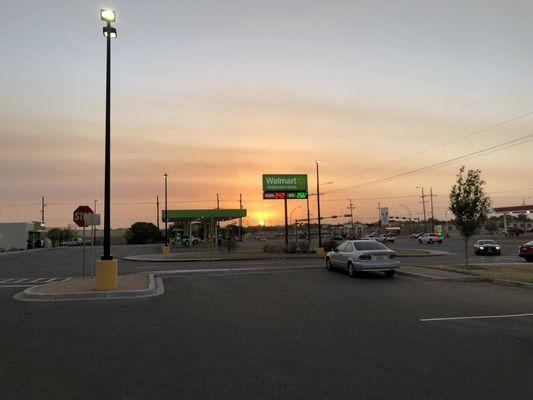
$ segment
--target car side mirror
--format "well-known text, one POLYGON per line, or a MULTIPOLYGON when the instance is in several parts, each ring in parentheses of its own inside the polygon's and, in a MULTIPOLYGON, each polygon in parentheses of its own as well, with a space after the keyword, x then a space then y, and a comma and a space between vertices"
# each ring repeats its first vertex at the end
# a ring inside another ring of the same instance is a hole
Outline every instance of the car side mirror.
POLYGON ((332 250, 336 253, 338 252, 338 247, 336 247, 332 250))

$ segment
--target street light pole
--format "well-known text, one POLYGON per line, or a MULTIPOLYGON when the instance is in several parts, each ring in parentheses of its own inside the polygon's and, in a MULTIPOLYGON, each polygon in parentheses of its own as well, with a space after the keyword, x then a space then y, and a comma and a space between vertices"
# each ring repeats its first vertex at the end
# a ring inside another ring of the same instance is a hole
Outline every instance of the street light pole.
POLYGON ((164 181, 165 201, 165 246, 168 246, 168 207, 167 188, 167 182, 168 174, 166 173, 162 176, 164 176, 164 181))
POLYGON ((111 140, 110 136, 111 100, 111 89, 110 85, 111 75, 111 19, 106 19, 107 25, 104 29, 104 34, 106 37, 107 46, 106 59, 106 105, 105 128, 105 178, 104 201, 104 229, 103 252, 102 260, 112 260, 113 258, 110 252, 110 164, 111 140))
POLYGON ((316 160, 315 162, 316 166, 316 170, 317 190, 317 205, 318 225, 318 247, 322 247, 321 228, 321 224, 320 203, 320 193, 319 172, 319 168, 320 160, 316 160))
POLYGON ((116 20, 116 15, 114 10, 101 10, 101 19, 106 22, 106 26, 102 29, 107 42, 106 61, 106 105, 105 128, 105 177, 104 200, 104 235, 102 260, 112 260, 113 258, 110 252, 110 160, 111 144, 110 129, 111 107, 111 88, 110 84, 111 76, 111 38, 117 36, 117 30, 110 24, 116 20))
POLYGON ((96 290, 112 290, 118 288, 118 263, 111 254, 110 249, 110 183, 111 133, 110 134, 111 115, 111 38, 117 38, 117 30, 110 24, 116 21, 116 14, 114 10, 104 9, 100 11, 101 20, 107 23, 103 28, 103 33, 106 38, 106 104, 105 127, 105 172, 104 195, 104 229, 103 254, 100 259, 96 264, 96 290))

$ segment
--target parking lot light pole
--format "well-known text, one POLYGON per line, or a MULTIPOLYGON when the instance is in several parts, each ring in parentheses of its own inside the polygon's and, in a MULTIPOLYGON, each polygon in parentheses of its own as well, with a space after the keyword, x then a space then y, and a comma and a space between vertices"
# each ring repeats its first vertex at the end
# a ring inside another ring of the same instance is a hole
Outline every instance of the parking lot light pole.
POLYGON ((103 33, 107 43, 106 60, 106 105, 105 128, 105 176, 104 199, 104 229, 103 252, 101 259, 96 266, 96 290, 111 290, 118 288, 118 263, 113 258, 110 251, 110 157, 111 147, 110 128, 111 106, 111 88, 110 84, 111 74, 111 38, 117 38, 117 29, 112 27, 111 23, 116 21, 116 14, 114 10, 102 9, 100 13, 101 20, 107 24, 103 28, 103 33))
POLYGON ((319 168, 320 160, 315 160, 316 168, 317 191, 317 203, 318 225, 318 247, 320 248, 322 247, 321 228, 321 224, 320 203, 320 191, 319 172, 319 168))
POLYGON ((165 246, 168 246, 168 214, 167 216, 168 209, 167 204, 168 206, 167 187, 167 182, 168 174, 166 173, 162 176, 164 176, 164 181, 165 201, 165 246))

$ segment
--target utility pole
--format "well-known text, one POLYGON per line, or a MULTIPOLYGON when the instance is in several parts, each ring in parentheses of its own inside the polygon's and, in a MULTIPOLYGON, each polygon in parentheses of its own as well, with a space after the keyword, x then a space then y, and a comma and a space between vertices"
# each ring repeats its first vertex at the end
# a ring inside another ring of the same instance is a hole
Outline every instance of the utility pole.
MULTIPOLYGON (((242 241, 243 239, 242 224, 242 217, 240 217, 239 220, 239 241, 243 242, 242 241)), ((239 202, 240 210, 242 210, 242 194, 240 194, 239 197, 239 202)))
POLYGON ((289 242, 289 238, 288 219, 287 200, 286 196, 284 199, 284 213, 285 231, 285 244, 288 248, 289 242))
POLYGON ((378 220, 379 232, 377 233, 381 234, 381 206, 379 201, 378 204, 378 220))
POLYGON ((432 227, 432 232, 435 232, 435 222, 434 215, 433 198, 432 187, 430 187, 430 201, 431 209, 432 227))
POLYGON ((320 202, 320 193, 319 172, 319 168, 320 160, 315 160, 316 166, 316 172, 317 194, 317 202, 318 224, 318 247, 320 248, 322 247, 321 228, 321 223, 320 202))
POLYGON ((352 231, 354 228, 353 209, 355 208, 352 203, 352 199, 350 198, 348 198, 349 202, 349 206, 348 209, 350 210, 351 226, 352 231))
POLYGON ((45 198, 46 197, 42 196, 41 207, 41 220, 43 224, 45 221, 45 198))
POLYGON ((157 215, 156 221, 158 231, 160 229, 160 225, 159 220, 160 222, 160 217, 159 212, 160 214, 159 205, 159 197, 157 194, 156 199, 156 217, 157 215))
POLYGON ((421 196, 423 208, 424 226, 424 232, 427 232, 427 220, 426 216, 425 199, 424 188, 422 187, 418 187, 417 185, 417 188, 421 189, 421 196))
POLYGON ((310 249, 311 243, 311 235, 310 216, 309 199, 309 195, 308 195, 306 200, 307 202, 307 231, 309 247, 310 249))
POLYGON ((216 197, 216 205, 217 203, 216 208, 217 209, 219 209, 219 195, 217 192, 216 197))

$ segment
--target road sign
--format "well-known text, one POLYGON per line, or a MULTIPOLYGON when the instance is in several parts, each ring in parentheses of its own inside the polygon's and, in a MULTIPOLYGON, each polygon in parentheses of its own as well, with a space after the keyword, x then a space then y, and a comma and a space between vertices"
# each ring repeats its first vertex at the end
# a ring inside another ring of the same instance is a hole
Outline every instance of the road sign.
POLYGON ((380 217, 382 226, 388 226, 389 224, 389 209, 386 207, 380 209, 380 217))
POLYGON ((92 214, 93 210, 88 206, 80 206, 74 210, 73 215, 73 221, 77 226, 82 227, 86 227, 87 225, 84 220, 84 214, 92 214))
POLYGON ((86 214, 83 214, 85 225, 86 226, 97 226, 101 224, 101 221, 100 214, 88 213, 84 213, 86 214))
POLYGON ((263 180, 263 192, 308 192, 307 178, 307 174, 265 174, 262 176, 263 180))

